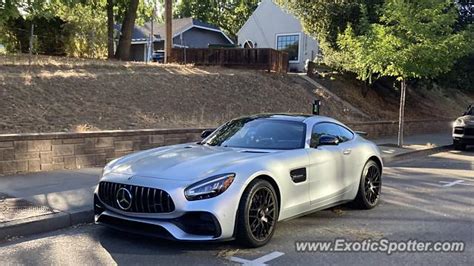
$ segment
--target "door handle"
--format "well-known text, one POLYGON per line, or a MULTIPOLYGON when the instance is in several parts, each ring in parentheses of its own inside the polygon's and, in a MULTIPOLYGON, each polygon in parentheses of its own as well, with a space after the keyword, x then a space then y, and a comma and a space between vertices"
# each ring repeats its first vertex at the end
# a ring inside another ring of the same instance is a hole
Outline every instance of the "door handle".
POLYGON ((343 151, 344 156, 345 155, 349 155, 351 153, 351 149, 347 149, 343 151))

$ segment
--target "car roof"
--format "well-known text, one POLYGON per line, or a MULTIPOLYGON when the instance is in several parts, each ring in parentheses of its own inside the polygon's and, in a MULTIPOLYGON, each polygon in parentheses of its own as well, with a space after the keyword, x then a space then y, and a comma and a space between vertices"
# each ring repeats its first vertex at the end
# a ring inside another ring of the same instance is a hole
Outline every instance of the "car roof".
POLYGON ((317 115, 302 114, 294 113, 262 113, 264 114, 259 114, 243 117, 240 118, 262 119, 271 119, 280 120, 293 121, 307 123, 330 122, 341 124, 340 122, 335 119, 329 117, 317 115))
POLYGON ((281 113, 268 113, 266 114, 258 114, 249 116, 246 118, 259 119, 267 119, 284 120, 289 121, 304 122, 307 118, 311 117, 311 115, 303 114, 295 114, 287 113, 289 114, 281 113))

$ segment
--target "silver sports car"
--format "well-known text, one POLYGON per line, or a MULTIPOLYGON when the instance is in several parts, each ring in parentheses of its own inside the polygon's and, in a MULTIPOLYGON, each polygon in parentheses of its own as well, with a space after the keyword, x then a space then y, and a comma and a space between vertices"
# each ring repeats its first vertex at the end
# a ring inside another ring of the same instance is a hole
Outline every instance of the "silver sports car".
POLYGON ((458 150, 465 150, 467 145, 474 145, 474 104, 469 106, 466 112, 464 112, 463 116, 457 118, 453 124, 453 142, 454 148, 458 150))
POLYGON ((277 222, 351 201, 360 208, 369 209, 377 205, 380 199, 382 180, 382 161, 378 147, 336 120, 321 116, 266 114, 235 119, 226 123, 214 131, 203 131, 201 142, 176 145, 152 149, 125 156, 111 162, 104 168, 102 177, 94 195, 95 215, 96 223, 131 232, 185 241, 203 241, 236 239, 245 245, 255 247, 267 244, 275 231, 277 222))

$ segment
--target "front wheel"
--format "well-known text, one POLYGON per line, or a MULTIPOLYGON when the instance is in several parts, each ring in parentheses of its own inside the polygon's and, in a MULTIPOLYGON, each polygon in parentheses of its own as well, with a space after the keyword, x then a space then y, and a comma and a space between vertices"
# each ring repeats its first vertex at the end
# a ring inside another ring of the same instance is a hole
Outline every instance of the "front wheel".
POLYGON ((369 209, 373 208, 378 204, 380 200, 380 196, 382 185, 382 172, 380 167, 374 160, 369 160, 364 167, 361 176, 361 178, 357 195, 354 201, 355 206, 362 209, 369 209))
POLYGON ((274 233, 278 216, 278 201, 275 190, 271 184, 265 180, 257 179, 252 181, 245 191, 239 204, 236 230, 236 239, 242 244, 249 247, 259 247, 267 244, 272 237, 274 233))

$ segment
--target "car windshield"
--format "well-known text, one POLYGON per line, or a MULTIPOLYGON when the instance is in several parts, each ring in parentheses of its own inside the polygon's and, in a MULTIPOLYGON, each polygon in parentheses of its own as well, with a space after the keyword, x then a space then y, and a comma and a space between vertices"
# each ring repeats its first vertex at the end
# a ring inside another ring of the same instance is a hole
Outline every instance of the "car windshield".
POLYGON ((474 115, 474 106, 472 107, 470 107, 466 113, 466 115, 474 115))
POLYGON ((305 143, 306 127, 304 123, 295 121, 281 120, 266 118, 244 118, 231 121, 225 124, 218 129, 200 144, 205 144, 203 145, 243 148, 258 149, 273 149, 286 150, 303 148, 305 143))

